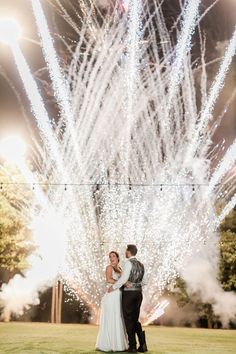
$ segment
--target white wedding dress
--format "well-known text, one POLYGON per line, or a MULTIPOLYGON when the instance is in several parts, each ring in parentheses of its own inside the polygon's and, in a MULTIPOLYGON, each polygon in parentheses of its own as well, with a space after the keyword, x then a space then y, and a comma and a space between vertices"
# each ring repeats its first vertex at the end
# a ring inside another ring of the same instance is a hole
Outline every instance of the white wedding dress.
MULTIPOLYGON (((96 349, 103 351, 124 351, 128 348, 127 337, 123 317, 121 302, 121 297, 122 295, 120 290, 116 289, 110 293, 106 293, 103 297, 101 303, 101 309, 100 326, 98 335, 96 343, 96 349)), ((118 280, 119 276, 113 269, 112 273, 112 277, 114 280, 118 280)))

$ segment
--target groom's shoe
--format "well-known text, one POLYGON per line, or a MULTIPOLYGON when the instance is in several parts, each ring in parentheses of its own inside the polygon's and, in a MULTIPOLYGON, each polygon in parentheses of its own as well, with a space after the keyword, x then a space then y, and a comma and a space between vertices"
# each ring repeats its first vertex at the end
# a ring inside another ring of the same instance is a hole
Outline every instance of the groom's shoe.
POLYGON ((137 351, 141 353, 147 352, 148 351, 146 341, 145 335, 145 331, 141 331, 143 332, 138 335, 139 339, 140 345, 137 351))
POLYGON ((137 351, 141 353, 147 352, 148 351, 147 346, 148 345, 144 344, 143 345, 139 347, 137 351))

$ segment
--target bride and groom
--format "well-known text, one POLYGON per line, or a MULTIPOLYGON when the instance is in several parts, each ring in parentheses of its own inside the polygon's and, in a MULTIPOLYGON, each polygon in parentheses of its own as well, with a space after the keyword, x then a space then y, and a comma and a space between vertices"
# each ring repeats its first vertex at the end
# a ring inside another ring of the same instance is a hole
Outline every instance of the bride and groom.
POLYGON ((137 249, 136 245, 128 245, 126 251, 126 256, 127 260, 124 266, 124 270, 122 270, 119 264, 119 254, 113 250, 109 254, 110 263, 106 268, 106 280, 109 285, 108 291, 104 296, 101 303, 101 311, 100 326, 95 349, 103 351, 125 351, 134 353, 139 352, 147 352, 147 347, 145 337, 145 333, 142 329, 139 319, 140 308, 142 301, 142 281, 144 274, 144 265, 136 259, 137 249), (137 350, 136 337, 136 333, 139 341, 139 346, 137 350))

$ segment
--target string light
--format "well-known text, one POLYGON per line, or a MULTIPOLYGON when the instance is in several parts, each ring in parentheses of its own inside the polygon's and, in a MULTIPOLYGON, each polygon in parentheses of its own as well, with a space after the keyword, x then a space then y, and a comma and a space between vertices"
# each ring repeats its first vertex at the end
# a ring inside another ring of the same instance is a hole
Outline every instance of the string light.
MULTIPOLYGON (((160 191, 162 191, 164 186, 165 187, 192 187, 192 190, 195 191, 195 187, 198 186, 206 186, 206 187, 210 185, 210 183, 193 183, 195 184, 189 183, 156 183, 152 184, 144 183, 109 183, 111 182, 103 183, 56 183, 40 182, 36 183, 24 182, 1 182, 0 185, 0 189, 3 189, 3 186, 12 185, 21 185, 25 186, 32 185, 32 189, 35 190, 35 186, 64 186, 64 190, 66 191, 68 186, 77 186, 81 187, 86 186, 96 187, 96 191, 99 191, 101 185, 102 186, 110 186, 114 187, 125 186, 129 188, 129 190, 132 190, 132 187, 160 187, 160 191)), ((218 183, 214 186, 233 186, 236 184, 232 183, 218 183)))

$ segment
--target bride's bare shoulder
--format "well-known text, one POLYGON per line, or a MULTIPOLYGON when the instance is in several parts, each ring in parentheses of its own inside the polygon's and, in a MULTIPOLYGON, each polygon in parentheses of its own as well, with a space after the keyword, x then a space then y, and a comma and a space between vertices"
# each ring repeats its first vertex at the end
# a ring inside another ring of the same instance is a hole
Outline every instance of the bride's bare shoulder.
POLYGON ((113 269, 111 265, 107 265, 105 273, 106 273, 106 277, 111 278, 109 277, 113 277, 112 276, 113 269))

